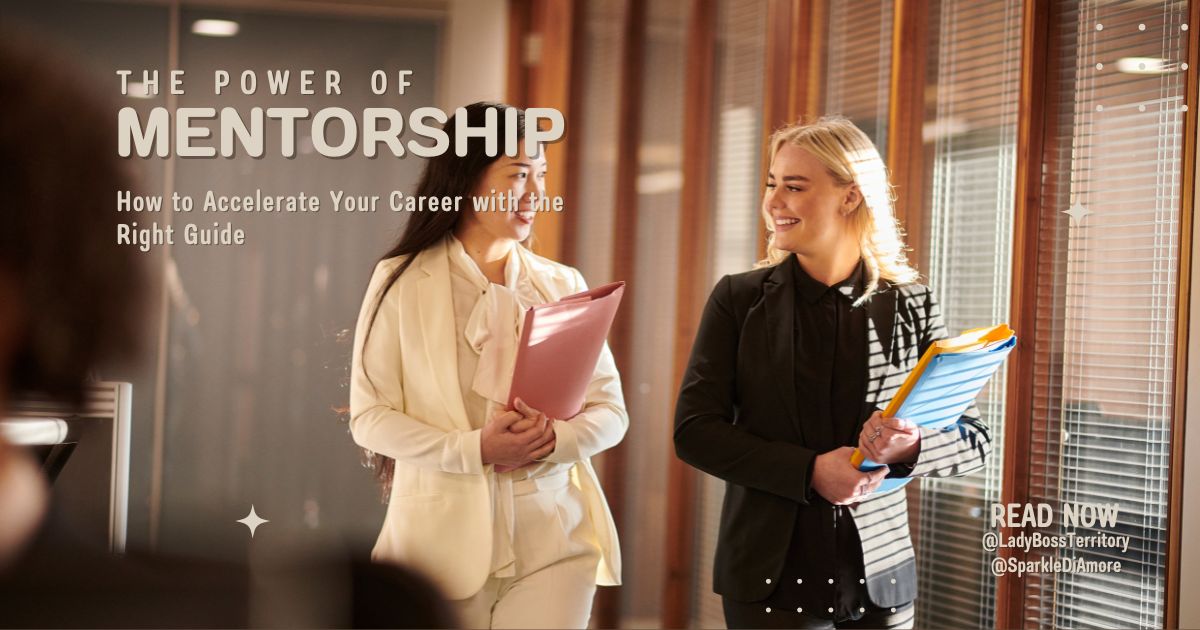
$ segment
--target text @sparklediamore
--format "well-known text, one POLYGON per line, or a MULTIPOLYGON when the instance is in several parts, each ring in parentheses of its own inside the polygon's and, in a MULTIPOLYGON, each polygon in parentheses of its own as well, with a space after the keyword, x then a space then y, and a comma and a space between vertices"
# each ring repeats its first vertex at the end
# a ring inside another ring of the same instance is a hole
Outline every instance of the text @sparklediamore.
POLYGON ((116 224, 116 241, 118 245, 135 247, 144 253, 163 245, 235 246, 247 243, 247 227, 236 224, 238 218, 250 216, 314 215, 322 212, 348 216, 370 216, 376 213, 445 212, 505 212, 523 210, 538 212, 563 212, 563 197, 532 194, 520 199, 510 191, 492 191, 483 195, 437 197, 415 196, 394 190, 385 195, 355 193, 342 190, 330 190, 323 193, 268 194, 259 189, 247 194, 221 194, 211 190, 195 196, 178 193, 168 195, 144 195, 123 189, 117 193, 116 211, 130 219, 116 224), (171 220, 159 220, 169 214, 171 220))
POLYGON ((1029 574, 1084 573, 1119 573, 1122 569, 1122 557, 1128 553, 1131 538, 1120 518, 1120 505, 1116 503, 1064 503, 1057 506, 1047 503, 1028 503, 992 504, 988 528, 981 537, 982 549, 998 554, 989 561, 992 573, 997 576, 1009 574, 1019 577, 1029 574))

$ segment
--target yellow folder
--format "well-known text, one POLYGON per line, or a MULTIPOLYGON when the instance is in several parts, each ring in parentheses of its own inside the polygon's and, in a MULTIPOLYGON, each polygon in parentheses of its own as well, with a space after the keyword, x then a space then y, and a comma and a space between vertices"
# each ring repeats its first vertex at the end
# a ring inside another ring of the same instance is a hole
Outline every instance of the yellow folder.
MULTIPOLYGON (((1006 324, 1002 323, 995 326, 967 330, 958 336, 934 342, 927 350, 883 412, 884 417, 895 417, 902 409, 910 394, 921 380, 928 366, 935 362, 935 358, 944 355, 962 355, 985 352, 995 349, 1003 350, 1003 354, 988 362, 994 364, 990 373, 977 384, 980 390, 1003 358, 1015 343, 1015 332, 1006 324)), ((851 463, 856 467, 860 467, 867 458, 856 448, 851 457, 851 463)), ((907 418, 924 427, 923 418, 907 418)))

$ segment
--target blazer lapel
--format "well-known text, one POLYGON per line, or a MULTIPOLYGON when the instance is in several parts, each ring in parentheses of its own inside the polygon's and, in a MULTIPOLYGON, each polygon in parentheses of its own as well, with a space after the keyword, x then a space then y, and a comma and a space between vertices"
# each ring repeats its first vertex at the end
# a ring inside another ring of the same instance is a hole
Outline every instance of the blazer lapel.
POLYGON ((541 262, 523 245, 517 244, 516 249, 520 263, 537 292, 548 302, 557 301, 567 294, 568 289, 555 285, 550 280, 553 275, 553 269, 541 262))
POLYGON ((871 409, 886 401, 879 400, 885 381, 891 370, 893 360, 896 355, 895 346, 897 337, 896 330, 896 310, 898 292, 889 287, 871 296, 867 303, 868 313, 867 323, 868 331, 868 360, 867 371, 868 393, 867 406, 871 409))
MULTIPOLYGON (((792 266, 796 263, 789 259, 775 266, 764 285, 764 299, 766 338, 770 369, 769 380, 774 381, 789 417, 798 434, 804 439, 805 429, 801 422, 795 388, 795 332, 794 327, 795 289, 792 266)), ((811 438, 815 439, 813 428, 807 428, 811 438)))
POLYGON ((418 311, 427 363, 430 367, 449 417, 465 431, 473 428, 467 415, 458 378, 457 351, 455 335, 455 323, 450 283, 450 275, 445 240, 419 253, 420 258, 415 262, 426 275, 417 280, 418 311))

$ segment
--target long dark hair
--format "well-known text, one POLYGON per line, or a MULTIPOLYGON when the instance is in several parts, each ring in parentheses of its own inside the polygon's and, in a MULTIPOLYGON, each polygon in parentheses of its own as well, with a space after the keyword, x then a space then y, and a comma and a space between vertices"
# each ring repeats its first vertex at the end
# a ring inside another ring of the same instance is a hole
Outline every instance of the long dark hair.
MULTIPOLYGON (((465 200, 472 195, 484 173, 503 153, 489 156, 486 151, 485 139, 477 136, 468 138, 466 155, 459 157, 455 151, 456 114, 445 123, 444 129, 449 139, 448 149, 427 161, 414 195, 418 197, 460 197, 465 200)), ((400 276, 408 270, 417 254, 440 242, 455 229, 461 219, 461 211, 413 212, 396 243, 382 256, 382 260, 401 256, 405 257, 384 283, 376 296, 371 318, 362 342, 364 352, 384 297, 400 276)), ((503 140, 509 132, 506 126, 506 110, 516 109, 516 136, 523 139, 525 121, 524 110, 503 103, 477 102, 464 107, 469 126, 473 128, 484 127, 487 110, 496 110, 498 139, 503 140)), ((394 472, 394 459, 365 449, 368 464, 380 482, 384 500, 389 496, 394 472)), ((469 201, 462 211, 472 211, 469 201)))

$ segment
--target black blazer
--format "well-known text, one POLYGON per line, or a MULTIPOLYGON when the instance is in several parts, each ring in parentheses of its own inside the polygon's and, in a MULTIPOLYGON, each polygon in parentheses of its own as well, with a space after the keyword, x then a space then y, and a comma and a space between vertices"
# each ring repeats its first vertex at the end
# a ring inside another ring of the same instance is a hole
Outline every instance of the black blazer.
MULTIPOLYGON (((757 601, 769 596, 782 570, 798 510, 808 508, 809 467, 816 455, 836 448, 831 426, 809 421, 805 410, 799 409, 795 392, 793 311, 795 307, 793 264, 781 264, 721 278, 715 287, 704 310, 676 406, 674 441, 678 458, 727 482, 714 568, 714 591, 737 601, 757 601)), ((859 424, 890 401, 932 341, 948 337, 933 292, 919 284, 896 286, 883 283, 869 299, 867 389, 859 424)), ((908 530, 905 490, 873 495, 849 510, 863 542, 868 594, 877 606, 896 606, 912 600, 916 594, 914 555, 908 530)), ((923 429, 919 460, 912 466, 893 466, 889 476, 948 476, 965 474, 982 467, 990 450, 990 436, 974 405, 946 432, 923 429)))

